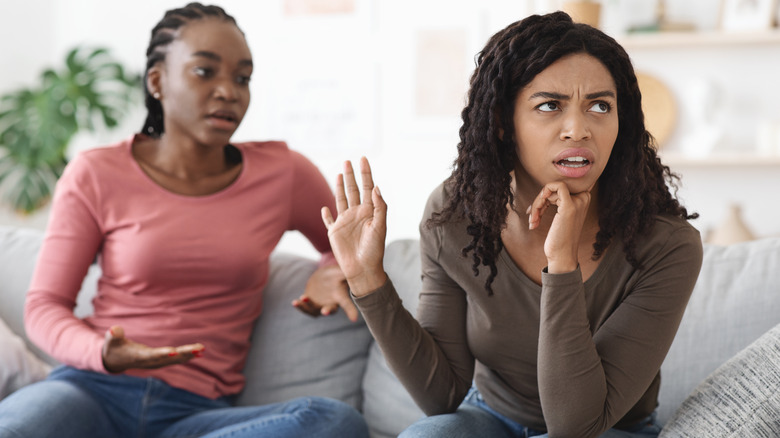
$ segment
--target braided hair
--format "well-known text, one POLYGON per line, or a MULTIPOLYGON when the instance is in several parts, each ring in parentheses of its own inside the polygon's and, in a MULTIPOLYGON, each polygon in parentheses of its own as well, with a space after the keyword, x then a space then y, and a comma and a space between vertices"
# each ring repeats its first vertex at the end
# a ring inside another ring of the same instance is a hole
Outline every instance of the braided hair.
POLYGON ((145 103, 147 110, 147 116, 141 132, 157 139, 164 133, 163 109, 159 100, 150 94, 146 80, 150 69, 158 63, 164 61, 166 54, 165 47, 176 39, 175 31, 192 20, 198 20, 208 17, 215 17, 231 23, 237 26, 235 19, 218 6, 207 6, 193 2, 182 8, 168 10, 161 21, 153 28, 149 45, 146 52, 147 59, 144 80, 145 103))
POLYGON ((629 56, 613 38, 590 26, 573 22, 567 14, 560 11, 545 15, 533 15, 512 24, 492 36, 478 56, 475 71, 471 77, 467 103, 461 114, 460 142, 452 173, 447 181, 451 194, 441 211, 435 213, 428 222, 429 226, 440 225, 452 217, 465 218, 471 241, 462 251, 463 257, 472 254, 474 275, 478 275, 480 264, 490 269, 485 285, 488 294, 492 294, 491 284, 497 273, 496 258, 503 248, 500 236, 505 224, 508 204, 513 205, 514 199, 511 189, 511 173, 519 162, 514 139, 514 104, 519 93, 539 73, 564 56, 583 52, 598 59, 609 71, 617 88, 619 131, 609 160, 599 180, 599 228, 593 248, 593 259, 598 260, 615 236, 621 236, 628 262, 637 268, 641 267, 635 255, 636 238, 651 229, 658 214, 666 214, 686 219, 697 218, 697 214, 689 214, 676 198, 678 176, 659 160, 653 138, 645 127, 639 87, 629 56))

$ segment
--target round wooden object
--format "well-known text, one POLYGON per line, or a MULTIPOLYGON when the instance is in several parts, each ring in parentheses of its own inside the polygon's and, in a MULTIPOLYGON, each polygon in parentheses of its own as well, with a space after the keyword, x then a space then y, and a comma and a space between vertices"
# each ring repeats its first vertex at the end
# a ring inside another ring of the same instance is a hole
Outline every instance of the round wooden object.
POLYGON ((677 107, 671 90, 658 79, 648 74, 641 72, 636 72, 637 79, 642 96, 642 108, 644 113, 646 129, 651 133, 656 140, 659 149, 664 145, 669 138, 675 126, 677 118, 677 107))

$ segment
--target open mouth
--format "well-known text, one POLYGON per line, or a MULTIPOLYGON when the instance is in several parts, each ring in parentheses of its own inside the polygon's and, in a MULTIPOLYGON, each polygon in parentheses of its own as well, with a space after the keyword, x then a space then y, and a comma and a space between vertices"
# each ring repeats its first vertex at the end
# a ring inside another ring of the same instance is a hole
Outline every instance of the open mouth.
POLYGON ((579 156, 574 156, 559 160, 556 164, 562 166, 572 168, 579 168, 584 167, 590 164, 589 160, 583 157, 579 156))
POLYGON ((237 117, 235 115, 225 112, 217 112, 210 115, 208 116, 215 119, 223 120, 232 123, 237 123, 238 121, 237 117))

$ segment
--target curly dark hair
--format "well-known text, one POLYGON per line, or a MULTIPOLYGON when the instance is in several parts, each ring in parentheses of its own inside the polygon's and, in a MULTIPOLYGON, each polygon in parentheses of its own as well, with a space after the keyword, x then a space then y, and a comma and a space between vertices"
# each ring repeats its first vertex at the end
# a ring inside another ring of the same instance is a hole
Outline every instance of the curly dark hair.
POLYGON ((143 126, 141 132, 151 137, 158 138, 164 133, 163 110, 161 103, 149 92, 146 79, 149 71, 154 65, 165 60, 166 52, 164 48, 176 38, 175 31, 193 20, 198 20, 208 17, 219 18, 237 26, 235 19, 224 11, 221 7, 212 5, 207 6, 196 2, 192 2, 181 8, 172 9, 167 11, 151 32, 151 38, 146 53, 147 58, 144 79, 145 104, 147 109, 147 116, 143 126))
POLYGON ((544 15, 534 15, 509 25, 491 37, 482 51, 478 54, 475 71, 471 77, 467 103, 461 114, 460 142, 452 173, 446 182, 452 194, 441 211, 434 214, 427 225, 440 225, 454 216, 468 220, 467 232, 473 239, 461 252, 465 256, 472 252, 474 274, 478 276, 480 264, 489 267, 490 273, 485 284, 487 292, 492 295, 491 284, 497 273, 496 258, 503 248, 500 234, 505 225, 508 205, 513 205, 514 198, 511 189, 511 173, 518 163, 514 134, 514 107, 517 95, 538 74, 559 59, 569 54, 584 53, 597 58, 611 74, 617 89, 619 131, 609 160, 599 180, 599 228, 593 248, 593 259, 599 259, 615 235, 622 236, 627 261, 639 269, 640 265, 635 255, 636 237, 651 229, 658 214, 667 214, 686 219, 696 218, 698 214, 689 214, 676 198, 679 179, 657 156, 654 140, 645 127, 638 83, 628 54, 614 39, 588 25, 576 23, 563 11, 544 15))

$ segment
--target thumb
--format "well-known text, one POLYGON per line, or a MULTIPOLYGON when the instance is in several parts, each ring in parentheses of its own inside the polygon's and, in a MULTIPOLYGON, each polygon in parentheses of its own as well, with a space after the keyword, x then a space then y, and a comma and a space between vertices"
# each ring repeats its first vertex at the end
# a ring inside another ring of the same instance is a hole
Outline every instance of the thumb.
POLYGON ((125 336, 123 328, 120 326, 116 325, 111 327, 106 331, 105 338, 107 342, 124 339, 125 336))
POLYGON ((374 205, 374 217, 383 227, 386 223, 387 205, 385 202, 378 187, 379 186, 375 186, 372 191, 372 201, 374 205))

